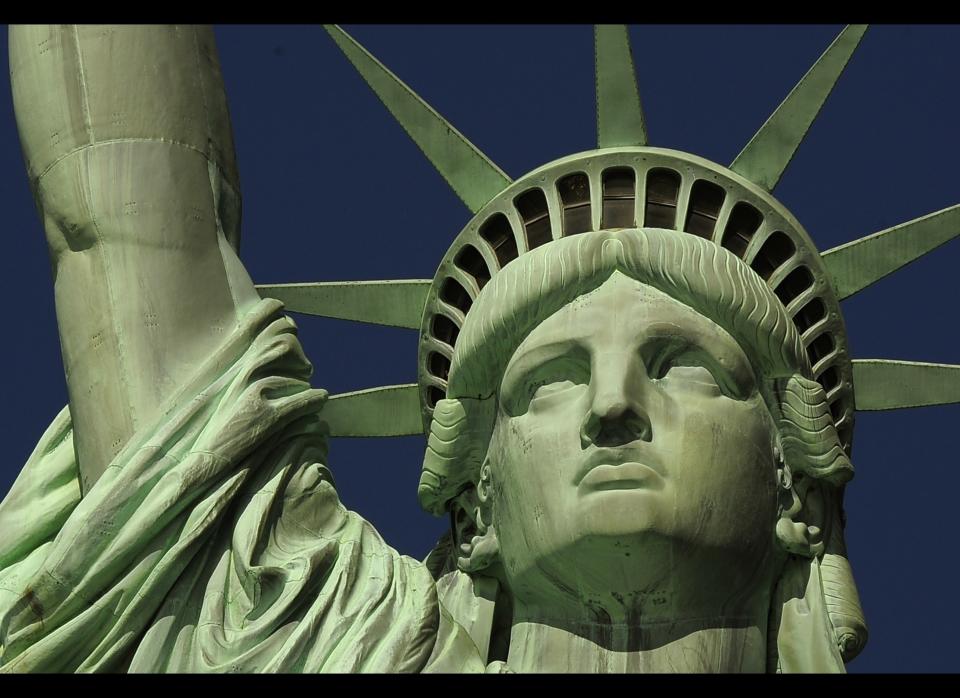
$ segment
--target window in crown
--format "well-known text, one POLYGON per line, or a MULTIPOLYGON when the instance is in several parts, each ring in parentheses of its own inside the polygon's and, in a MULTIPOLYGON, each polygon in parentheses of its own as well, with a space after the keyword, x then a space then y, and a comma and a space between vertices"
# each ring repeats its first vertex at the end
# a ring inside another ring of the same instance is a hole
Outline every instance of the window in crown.
POLYGON ((822 372, 817 378, 826 393, 828 393, 839 384, 839 374, 835 366, 831 366, 822 372))
POLYGON ((798 329, 801 335, 807 331, 812 326, 826 317, 826 310, 822 301, 818 298, 813 298, 800 309, 793 318, 794 322, 798 329))
POLYGON ((472 300, 464 287, 455 278, 447 277, 441 286, 439 296, 443 301, 459 309, 462 313, 466 314, 469 310, 472 304, 472 300))
POLYGON ((742 259, 751 240, 762 223, 762 215, 752 206, 743 202, 739 202, 733 207, 721 240, 721 246, 725 248, 742 259))
POLYGON ((564 177, 557 182, 557 186, 563 208, 563 235, 567 236, 589 231, 591 227, 591 213, 589 183, 588 177, 583 173, 574 173, 564 177))
POLYGON ((531 250, 550 241, 552 236, 547 201, 544 192, 538 188, 533 188, 519 195, 514 202, 523 222, 528 248, 531 250))
POLYGON ((697 180, 692 186, 686 222, 684 228, 687 233, 711 240, 720 210, 726 195, 724 189, 716 184, 705 180, 697 180))
POLYGON ((775 270, 791 258, 796 252, 796 247, 790 238, 784 232, 776 231, 765 240, 751 263, 751 267, 765 280, 769 280, 775 270))
POLYGON ((681 180, 680 175, 673 170, 657 168, 650 171, 647 177, 644 227, 662 228, 675 229, 676 210, 681 180))
POLYGON ((795 269, 776 287, 775 292, 778 297, 785 306, 813 285, 814 280, 809 270, 804 266, 800 266, 795 269))
POLYGON ((454 264, 462 270, 474 278, 477 284, 478 288, 482 289, 491 277, 488 267, 481 254, 473 245, 465 244, 457 254, 454 259, 454 264))
POLYGON ((433 318, 432 325, 432 333, 434 337, 440 341, 445 343, 452 347, 455 345, 459 332, 459 328, 454 322, 444 315, 440 314, 436 314, 433 318))
POLYGON ((436 352, 430 352, 427 359, 428 363, 429 372, 433 375, 441 379, 446 380, 449 374, 450 360, 441 354, 436 352))
POLYGON ((445 398, 445 392, 440 388, 430 385, 427 390, 427 403, 429 408, 433 409, 440 400, 445 398))
POLYGON ((635 206, 635 172, 629 167, 616 167, 604 170, 602 174, 602 199, 601 228, 605 229, 624 228, 635 228, 634 210, 635 206))
POLYGON ((831 403, 830 404, 830 409, 835 425, 840 419, 844 413, 844 404, 842 399, 838 399, 831 403))
POLYGON ((518 256, 518 250, 512 229, 506 216, 497 212, 485 221, 479 230, 479 234, 492 248, 501 268, 518 256))
POLYGON ((807 352, 810 359, 811 365, 814 365, 833 351, 835 345, 832 336, 828 331, 819 335, 807 348, 807 352))

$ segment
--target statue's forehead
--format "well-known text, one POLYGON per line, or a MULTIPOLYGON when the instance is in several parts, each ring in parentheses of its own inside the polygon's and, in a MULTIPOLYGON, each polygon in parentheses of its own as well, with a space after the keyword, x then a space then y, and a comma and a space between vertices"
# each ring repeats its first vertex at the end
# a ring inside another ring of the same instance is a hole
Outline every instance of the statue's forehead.
POLYGON ((657 334, 674 333, 705 341, 736 344, 735 340, 715 322, 665 292, 617 271, 598 287, 574 299, 545 319, 534 328, 517 348, 516 354, 540 344, 567 340, 636 335, 649 331, 657 334))

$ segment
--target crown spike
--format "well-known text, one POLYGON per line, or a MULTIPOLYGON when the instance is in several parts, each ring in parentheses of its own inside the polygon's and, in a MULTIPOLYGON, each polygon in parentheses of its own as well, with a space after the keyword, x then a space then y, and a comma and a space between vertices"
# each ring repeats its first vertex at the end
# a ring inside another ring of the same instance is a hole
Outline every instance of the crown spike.
POLYGON ((951 365, 880 359, 853 360, 856 410, 861 411, 887 410, 955 403, 960 402, 960 365, 951 365))
POLYGON ((447 121, 348 34, 337 25, 324 25, 327 31, 370 87, 473 214, 510 184, 511 180, 503 171, 481 152, 447 121))
POLYGON ((321 413, 321 417, 329 425, 331 437, 380 437, 422 434, 423 430, 418 387, 416 383, 379 387, 334 395, 330 396, 321 413))
POLYGON ((647 146, 647 132, 626 25, 596 25, 594 33, 595 43, 595 69, 598 148, 621 146, 647 146))
POLYGON ((848 298, 873 283, 956 237, 960 232, 960 204, 948 208, 838 246, 822 253, 822 258, 833 280, 839 299, 848 298))
POLYGON ((848 25, 839 35, 793 89, 731 164, 729 168, 771 192, 789 163, 867 29, 867 25, 848 25))
POLYGON ((409 280, 348 281, 336 282, 296 283, 256 286, 260 296, 274 298, 283 302, 289 311, 340 319, 412 329, 420 329, 423 308, 432 280, 409 280))

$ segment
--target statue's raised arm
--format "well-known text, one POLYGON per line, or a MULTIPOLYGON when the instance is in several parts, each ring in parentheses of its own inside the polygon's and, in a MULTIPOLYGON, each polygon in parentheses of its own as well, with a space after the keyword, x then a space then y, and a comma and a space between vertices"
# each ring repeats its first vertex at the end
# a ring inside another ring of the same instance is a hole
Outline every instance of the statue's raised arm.
POLYGON ((156 420, 160 410, 260 299, 236 255, 240 229, 240 193, 231 127, 212 29, 192 26, 119 26, 41 25, 10 27, 10 67, 16 116, 30 181, 46 233, 54 272, 56 308, 82 486, 86 492, 137 429, 156 420))
POLYGON ((387 547, 370 525, 341 506, 326 467, 326 428, 320 417, 326 394, 307 384, 311 368, 278 301, 260 299, 234 251, 239 239, 240 199, 233 144, 212 29, 187 26, 14 26, 10 33, 11 70, 17 117, 30 179, 46 232, 54 269, 56 306, 71 405, 49 428, 0 509, 0 671, 418 671, 424 669, 437 639, 440 616, 433 580, 425 567, 387 547))

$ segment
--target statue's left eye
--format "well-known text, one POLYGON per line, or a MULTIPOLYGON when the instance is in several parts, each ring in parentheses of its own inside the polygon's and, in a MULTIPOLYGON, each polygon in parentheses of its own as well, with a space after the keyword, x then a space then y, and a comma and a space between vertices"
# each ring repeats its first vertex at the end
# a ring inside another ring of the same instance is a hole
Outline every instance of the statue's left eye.
POLYGON ((721 390, 721 379, 715 373, 712 367, 713 363, 706 352, 699 347, 686 343, 673 343, 663 346, 661 351, 656 355, 648 370, 651 378, 672 383, 680 382, 697 386, 708 386, 717 390, 721 390))
POLYGON ((709 386, 723 396, 738 400, 748 399, 754 392, 756 384, 751 370, 736 355, 735 350, 721 346, 715 352, 685 337, 666 336, 649 344, 640 350, 647 369, 647 374, 651 379, 669 384, 680 384, 694 386, 709 386))
POLYGON ((719 389, 719 385, 712 372, 704 366, 699 365, 669 364, 662 373, 661 379, 665 378, 671 381, 680 381, 705 385, 719 389))

